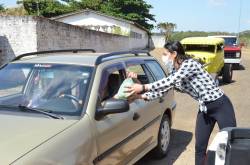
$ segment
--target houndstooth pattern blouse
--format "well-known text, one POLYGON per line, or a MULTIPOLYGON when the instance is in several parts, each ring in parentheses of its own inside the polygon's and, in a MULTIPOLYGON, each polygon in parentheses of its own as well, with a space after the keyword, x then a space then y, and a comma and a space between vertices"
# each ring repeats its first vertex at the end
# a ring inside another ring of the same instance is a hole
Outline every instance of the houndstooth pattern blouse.
POLYGON ((177 71, 174 70, 169 76, 153 83, 149 84, 149 91, 142 95, 146 96, 147 100, 152 100, 163 96, 167 91, 173 87, 179 91, 185 93, 189 94, 192 97, 199 102, 199 110, 206 113, 207 109, 205 105, 206 101, 207 102, 213 101, 219 98, 224 94, 222 90, 217 86, 214 80, 208 72, 203 69, 201 64, 193 59, 191 57, 190 59, 184 60, 180 67, 177 71))

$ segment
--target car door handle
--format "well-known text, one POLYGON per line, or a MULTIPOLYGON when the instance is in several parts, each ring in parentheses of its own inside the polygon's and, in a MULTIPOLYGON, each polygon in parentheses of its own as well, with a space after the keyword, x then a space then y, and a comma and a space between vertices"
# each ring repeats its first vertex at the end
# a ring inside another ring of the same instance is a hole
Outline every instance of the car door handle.
POLYGON ((133 118, 134 121, 138 120, 140 117, 141 116, 137 113, 134 113, 133 118))
POLYGON ((162 98, 159 98, 159 103, 163 103, 164 102, 164 98, 160 97, 162 98))

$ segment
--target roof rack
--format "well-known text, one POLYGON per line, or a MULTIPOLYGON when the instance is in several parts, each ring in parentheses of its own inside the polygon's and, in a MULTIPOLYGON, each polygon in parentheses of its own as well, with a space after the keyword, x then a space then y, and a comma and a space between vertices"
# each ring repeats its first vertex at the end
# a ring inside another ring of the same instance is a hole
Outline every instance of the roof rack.
POLYGON ((134 54, 135 56, 139 56, 139 54, 146 54, 147 56, 151 56, 148 50, 134 50, 130 51, 124 51, 114 52, 106 54, 99 56, 96 60, 95 65, 98 65, 105 61, 107 61, 116 57, 125 57, 120 55, 130 54, 134 54))
POLYGON ((91 52, 95 53, 96 51, 93 49, 62 49, 60 50, 51 50, 43 51, 33 52, 22 54, 14 58, 12 61, 16 61, 24 57, 36 55, 43 54, 53 53, 66 52, 78 53, 79 52, 91 52))

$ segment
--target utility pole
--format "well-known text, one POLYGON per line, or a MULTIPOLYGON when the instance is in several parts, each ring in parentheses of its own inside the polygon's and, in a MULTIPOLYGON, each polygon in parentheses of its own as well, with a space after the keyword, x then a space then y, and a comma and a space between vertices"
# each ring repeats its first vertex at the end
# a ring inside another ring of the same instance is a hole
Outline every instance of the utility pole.
POLYGON ((239 18, 238 22, 239 20, 238 24, 238 28, 237 41, 238 43, 236 44, 240 44, 240 37, 239 39, 240 35, 240 29, 241 19, 242 5, 242 0, 240 0, 240 4, 239 13, 239 18))
POLYGON ((40 16, 39 5, 39 0, 36 1, 37 12, 37 16, 40 16))

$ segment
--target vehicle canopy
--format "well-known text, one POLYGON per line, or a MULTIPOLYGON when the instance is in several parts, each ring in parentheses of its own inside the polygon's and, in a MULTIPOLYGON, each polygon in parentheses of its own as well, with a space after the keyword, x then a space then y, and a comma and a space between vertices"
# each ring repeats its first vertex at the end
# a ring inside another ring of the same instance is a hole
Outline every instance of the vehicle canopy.
POLYGON ((182 43, 186 53, 192 56, 202 62, 206 64, 210 64, 205 67, 205 69, 210 73, 214 73, 216 74, 220 72, 224 65, 224 50, 223 52, 224 39, 222 38, 202 37, 187 37, 189 38, 185 38, 180 42, 182 43))
POLYGON ((191 44, 196 45, 219 45, 224 44, 224 39, 222 38, 205 37, 204 37, 187 37, 189 38, 185 38, 180 42, 185 45, 191 44))
POLYGON ((216 36, 210 36, 208 37, 217 38, 223 38, 225 42, 225 46, 237 46, 238 42, 237 36, 231 35, 218 35, 216 36))

